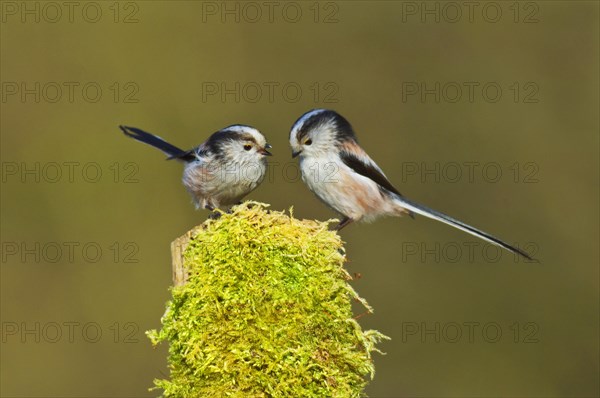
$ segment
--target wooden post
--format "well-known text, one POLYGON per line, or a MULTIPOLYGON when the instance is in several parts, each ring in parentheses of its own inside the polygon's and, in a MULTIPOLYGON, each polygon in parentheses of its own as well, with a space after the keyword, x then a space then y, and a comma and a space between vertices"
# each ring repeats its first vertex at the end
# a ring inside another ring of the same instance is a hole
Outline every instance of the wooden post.
POLYGON ((171 244, 172 266, 172 274, 173 284, 175 287, 182 286, 187 281, 188 275, 184 265, 184 259, 183 255, 192 236, 195 235, 198 230, 203 228, 201 226, 197 226, 187 232, 183 235, 175 239, 171 244))

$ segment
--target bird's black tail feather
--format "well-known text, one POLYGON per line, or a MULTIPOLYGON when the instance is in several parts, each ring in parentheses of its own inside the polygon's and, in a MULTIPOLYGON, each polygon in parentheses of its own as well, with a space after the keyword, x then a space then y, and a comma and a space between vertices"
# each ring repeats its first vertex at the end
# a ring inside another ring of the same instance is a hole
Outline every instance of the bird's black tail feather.
POLYGON ((146 132, 137 128, 120 125, 119 127, 123 132, 126 135, 134 139, 157 148, 169 156, 168 159, 191 160, 190 155, 191 155, 190 151, 185 151, 173 145, 168 143, 161 138, 152 134, 146 132))
POLYGON ((464 231, 479 238, 512 252, 520 255, 530 260, 535 261, 528 253, 501 240, 487 233, 462 222, 442 213, 412 201, 404 197, 397 196, 396 199, 399 205, 404 208, 413 212, 447 224, 464 231))

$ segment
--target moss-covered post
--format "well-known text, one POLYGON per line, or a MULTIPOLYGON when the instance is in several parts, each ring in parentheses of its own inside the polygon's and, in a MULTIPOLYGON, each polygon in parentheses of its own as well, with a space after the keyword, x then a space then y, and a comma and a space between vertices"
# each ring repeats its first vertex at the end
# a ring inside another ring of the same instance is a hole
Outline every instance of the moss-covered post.
POLYGON ((362 396, 368 377, 373 378, 374 368, 371 353, 378 350, 374 345, 386 336, 374 330, 363 331, 353 316, 351 306, 353 300, 358 300, 371 312, 370 308, 348 283, 351 278, 344 268, 345 256, 339 236, 328 228, 328 223, 296 219, 281 212, 269 211, 263 203, 246 202, 215 220, 210 220, 172 242, 173 278, 172 298, 162 319, 162 329, 149 331, 148 335, 155 345, 164 340, 169 342, 170 380, 155 380, 155 386, 167 397, 355 397, 362 396))

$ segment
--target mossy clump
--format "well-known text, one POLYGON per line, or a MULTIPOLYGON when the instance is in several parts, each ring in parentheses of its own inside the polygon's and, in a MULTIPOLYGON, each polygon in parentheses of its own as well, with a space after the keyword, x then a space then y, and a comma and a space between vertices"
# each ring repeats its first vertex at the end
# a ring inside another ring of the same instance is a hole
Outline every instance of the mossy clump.
POLYGON ((362 396, 368 376, 373 377, 374 367, 371 356, 377 342, 387 337, 374 330, 363 331, 354 318, 351 308, 352 300, 359 300, 371 312, 370 306, 347 284, 351 277, 343 267, 345 258, 340 237, 328 229, 328 223, 296 219, 281 212, 269 211, 263 203, 247 202, 221 215, 220 219, 207 221, 192 237, 184 253, 184 264, 189 275, 186 285, 172 288, 172 298, 162 319, 162 331, 149 331, 148 335, 154 344, 169 341, 170 380, 155 380, 155 386, 164 390, 164 397, 355 397, 362 396))

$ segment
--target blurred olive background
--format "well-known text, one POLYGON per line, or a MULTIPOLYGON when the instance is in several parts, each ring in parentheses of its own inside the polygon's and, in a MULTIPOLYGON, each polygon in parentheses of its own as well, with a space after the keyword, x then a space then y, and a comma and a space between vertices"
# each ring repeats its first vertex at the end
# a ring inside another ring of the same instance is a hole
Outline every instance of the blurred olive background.
POLYGON ((353 225, 342 231, 350 261, 347 269, 363 276, 352 284, 375 308, 375 313, 359 319, 364 328, 376 328, 393 339, 380 345, 387 355, 375 355, 377 374, 367 391, 371 397, 530 396, 598 396, 598 238, 598 108, 598 3, 590 2, 477 3, 471 18, 464 3, 378 2, 274 3, 272 15, 263 3, 156 1, 76 3, 70 20, 65 4, 60 18, 46 2, 2 2, 1 47, 2 262, 1 267, 1 395, 8 397, 141 397, 158 395, 148 390, 154 378, 167 376, 165 345, 154 350, 143 332, 159 327, 171 285, 170 242, 207 217, 205 211, 195 211, 180 181, 181 165, 165 161, 162 153, 122 136, 118 124, 140 127, 186 149, 202 142, 210 133, 235 122, 259 127, 273 145, 272 174, 249 198, 270 203, 275 210, 293 208, 299 218, 329 219, 335 215, 316 200, 297 177, 287 141, 290 126, 304 111, 319 107, 335 108, 353 123, 362 144, 403 194, 504 238, 534 250, 540 264, 525 263, 504 252, 497 261, 488 261, 484 245, 475 246, 471 259, 467 247, 475 238, 427 219, 383 219, 371 224, 353 225), (464 167, 460 179, 446 165, 478 162, 472 180, 464 167), (495 183, 483 178, 482 166, 499 164, 502 177, 495 183), (440 83, 439 103, 433 94, 411 94, 423 81, 430 90, 440 83), (439 161, 439 173, 421 175, 439 161), (472 100, 465 82, 476 82, 472 100), (456 83, 464 90, 454 103, 456 83), (481 87, 490 82, 492 87, 484 96, 481 87), (493 102, 497 85, 503 96, 493 102))

